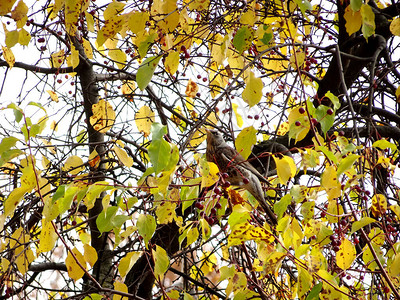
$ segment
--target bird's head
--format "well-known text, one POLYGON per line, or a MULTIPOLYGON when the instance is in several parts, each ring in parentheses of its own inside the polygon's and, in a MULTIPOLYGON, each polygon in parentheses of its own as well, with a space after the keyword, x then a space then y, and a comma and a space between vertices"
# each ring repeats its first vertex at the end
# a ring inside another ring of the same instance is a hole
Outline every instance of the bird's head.
POLYGON ((222 133, 215 129, 210 129, 212 130, 206 129, 207 137, 207 144, 212 144, 217 146, 221 145, 225 143, 222 133))

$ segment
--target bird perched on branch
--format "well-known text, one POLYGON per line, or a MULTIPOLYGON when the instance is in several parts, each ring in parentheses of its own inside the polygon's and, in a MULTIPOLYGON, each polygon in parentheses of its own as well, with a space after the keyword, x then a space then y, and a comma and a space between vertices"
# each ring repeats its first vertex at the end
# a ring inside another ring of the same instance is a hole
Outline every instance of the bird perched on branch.
POLYGON ((228 177, 227 180, 233 185, 241 186, 251 193, 268 216, 272 224, 277 224, 277 219, 270 206, 265 202, 264 193, 260 181, 267 183, 269 182, 246 160, 242 156, 238 151, 227 144, 224 140, 222 135, 219 131, 206 129, 207 135, 206 159, 210 162, 214 162, 218 167, 221 173, 227 173, 228 177))

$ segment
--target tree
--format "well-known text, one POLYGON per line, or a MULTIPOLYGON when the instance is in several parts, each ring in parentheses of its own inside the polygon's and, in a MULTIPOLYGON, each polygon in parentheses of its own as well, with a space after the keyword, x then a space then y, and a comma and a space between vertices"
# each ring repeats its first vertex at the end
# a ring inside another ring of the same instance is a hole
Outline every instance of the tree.
POLYGON ((0 213, 0 283, 1 299, 19 297, 92 299, 113 298, 152 299, 236 298, 287 299, 399 299, 400 275, 398 144, 400 140, 398 49, 400 4, 388 1, 322 1, 318 4, 306 0, 282 1, 99 1, 71 0, 39 1, 8 0, 0 2, 0 12, 4 33, 0 63, 3 72, 0 162, 2 176, 0 213), (266 216, 248 192, 229 185, 216 165, 205 158, 205 128, 218 128, 243 156, 269 179, 264 191, 279 221, 276 226, 269 225, 266 216))

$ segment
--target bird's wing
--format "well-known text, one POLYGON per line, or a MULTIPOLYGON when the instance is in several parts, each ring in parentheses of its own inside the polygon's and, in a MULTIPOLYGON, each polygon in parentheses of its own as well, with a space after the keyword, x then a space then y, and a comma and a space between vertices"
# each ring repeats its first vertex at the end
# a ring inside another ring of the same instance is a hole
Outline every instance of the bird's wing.
POLYGON ((258 177, 260 181, 267 183, 268 183, 267 179, 266 179, 259 173, 257 169, 256 169, 246 160, 243 157, 237 150, 229 146, 225 148, 224 147, 224 151, 221 151, 222 156, 226 159, 227 162, 231 161, 232 166, 238 165, 248 170, 254 174, 258 177))

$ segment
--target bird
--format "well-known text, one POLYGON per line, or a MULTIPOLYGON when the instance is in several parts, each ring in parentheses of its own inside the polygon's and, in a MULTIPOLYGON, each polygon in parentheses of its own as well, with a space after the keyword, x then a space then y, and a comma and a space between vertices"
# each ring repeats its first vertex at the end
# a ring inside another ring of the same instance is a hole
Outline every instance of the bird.
POLYGON ((270 206, 265 200, 261 182, 268 183, 267 179, 262 176, 259 171, 252 166, 238 151, 226 143, 221 133, 215 129, 206 129, 207 139, 206 156, 206 160, 215 163, 218 167, 221 173, 229 174, 226 180, 232 185, 239 186, 245 189, 253 195, 261 207, 268 216, 272 224, 270 225, 276 225, 277 221, 276 217, 270 206))

